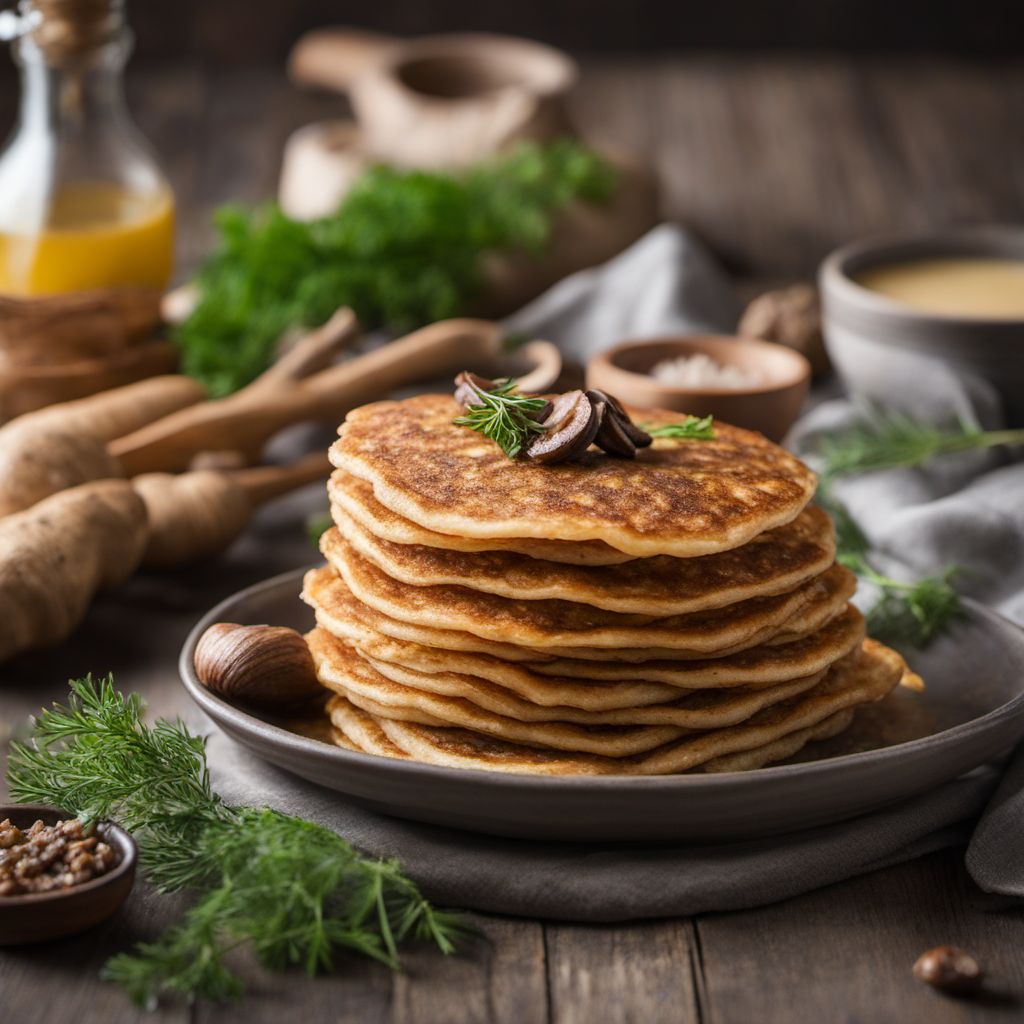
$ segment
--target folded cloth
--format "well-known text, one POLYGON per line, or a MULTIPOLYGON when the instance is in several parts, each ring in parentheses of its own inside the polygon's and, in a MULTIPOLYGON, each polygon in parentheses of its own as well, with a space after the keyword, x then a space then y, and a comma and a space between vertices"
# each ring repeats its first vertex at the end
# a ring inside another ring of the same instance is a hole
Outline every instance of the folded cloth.
MULTIPOLYGON (((214 733, 208 743, 214 786, 231 803, 270 805, 330 827, 361 849, 376 856, 397 857, 428 897, 439 905, 551 920, 618 921, 740 909, 775 902, 863 873, 968 841, 971 824, 999 782, 999 770, 986 765, 919 798, 853 820, 765 840, 709 846, 542 843, 487 836, 387 817, 361 808, 340 794, 292 777, 214 733)), ((1023 840, 1016 835, 1013 848, 1019 852, 1023 840)), ((1024 882, 1017 859, 1016 874, 1024 882)))
POLYGON ((584 364, 594 355, 621 341, 677 333, 729 333, 735 328, 739 313, 736 296, 725 274, 704 246, 693 235, 676 226, 667 224, 657 227, 606 264, 570 275, 504 322, 507 329, 554 341, 568 359, 584 364))
MULTIPOLYGON (((398 857, 431 898, 447 905, 542 918, 607 921, 743 908, 768 903, 970 839, 967 867, 984 890, 1024 897, 1024 753, 1019 754, 1004 775, 998 766, 985 766, 912 800, 847 822, 757 842, 710 847, 549 844, 500 839, 387 818, 266 764, 214 732, 209 751, 215 783, 231 802, 272 805, 330 826, 368 853, 398 857)), ((1019 622, 1024 621, 1024 465, 991 452, 944 458, 923 469, 877 473, 845 481, 838 491, 881 554, 886 571, 911 577, 939 572, 952 561, 962 567, 960 586, 1019 622)), ((738 311, 727 279, 698 241, 680 228, 660 226, 607 265, 569 277, 508 321, 508 327, 548 337, 579 362, 622 338, 690 330, 732 331, 738 311)), ((994 427, 998 417, 990 396, 967 390, 940 365, 929 371, 914 363, 900 391, 915 398, 917 415, 955 416, 994 427)), ((821 434, 848 426, 862 413, 847 400, 821 403, 799 424, 790 441, 799 452, 810 452, 821 434)), ((897 359, 890 371, 897 376, 907 369, 897 359)))

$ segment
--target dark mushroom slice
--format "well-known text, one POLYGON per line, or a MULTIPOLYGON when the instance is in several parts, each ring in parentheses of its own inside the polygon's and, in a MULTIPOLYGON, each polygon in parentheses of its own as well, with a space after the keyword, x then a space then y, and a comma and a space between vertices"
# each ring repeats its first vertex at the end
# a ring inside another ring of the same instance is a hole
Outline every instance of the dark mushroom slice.
POLYGON ((612 414, 618 422, 629 439, 638 449, 649 446, 653 440, 649 434, 636 425, 617 398, 599 389, 592 389, 587 392, 592 402, 601 402, 607 405, 612 414))
POLYGON ((524 454, 527 459, 544 463, 552 463, 565 461, 583 453, 594 439, 599 427, 599 417, 590 401, 582 391, 577 390, 562 394, 555 399, 550 413, 543 423, 545 432, 536 436, 525 449, 524 454))
POLYGON ((598 446, 610 455, 626 458, 636 458, 637 447, 628 435, 619 417, 615 415, 610 406, 602 401, 595 402, 591 396, 591 400, 599 419, 599 426, 594 441, 598 446))
POLYGON ((493 390, 498 386, 496 381, 491 380, 469 371, 462 371, 456 376, 454 381, 455 387, 454 398, 463 408, 483 404, 480 400, 480 392, 493 390))

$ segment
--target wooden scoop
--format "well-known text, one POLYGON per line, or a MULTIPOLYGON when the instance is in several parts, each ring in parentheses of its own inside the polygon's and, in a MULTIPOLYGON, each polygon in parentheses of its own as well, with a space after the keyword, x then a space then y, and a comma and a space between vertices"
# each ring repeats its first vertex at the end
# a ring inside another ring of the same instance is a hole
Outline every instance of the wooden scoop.
POLYGON ((317 452, 286 466, 262 466, 230 471, 199 470, 178 475, 162 473, 142 474, 131 482, 146 505, 149 518, 149 537, 142 563, 143 568, 166 570, 179 568, 215 555, 226 549, 246 528, 256 508, 303 485, 328 476, 331 468, 325 453, 317 452))
POLYGON ((543 391, 553 384, 561 369, 561 355, 550 342, 532 341, 511 353, 505 350, 503 329, 491 321, 462 318, 435 323, 365 354, 297 381, 264 377, 233 395, 179 411, 111 443, 108 450, 130 477, 148 471, 174 472, 186 469, 197 452, 213 450, 237 450, 254 462, 269 438, 283 428, 299 422, 311 421, 337 425, 351 408, 383 396, 394 389, 445 376, 470 368, 492 376, 510 373, 519 376, 523 391, 543 391))

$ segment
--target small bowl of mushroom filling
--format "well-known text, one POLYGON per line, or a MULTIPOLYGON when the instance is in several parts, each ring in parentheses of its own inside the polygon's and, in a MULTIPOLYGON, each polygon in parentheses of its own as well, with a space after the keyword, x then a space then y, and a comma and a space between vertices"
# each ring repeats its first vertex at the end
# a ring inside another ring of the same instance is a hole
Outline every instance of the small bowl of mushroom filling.
POLYGON ((137 858, 136 844, 127 832, 113 824, 103 823, 87 828, 80 821, 48 807, 14 805, 0 808, 0 946, 35 943, 81 932, 109 918, 125 901, 134 883, 137 858))
POLYGON ((798 416, 809 388, 812 367, 803 355, 780 344, 730 336, 696 335, 627 341, 593 357, 587 368, 587 387, 607 391, 629 406, 640 408, 663 408, 700 417, 711 415, 726 422, 760 432, 775 441, 781 440, 798 416))

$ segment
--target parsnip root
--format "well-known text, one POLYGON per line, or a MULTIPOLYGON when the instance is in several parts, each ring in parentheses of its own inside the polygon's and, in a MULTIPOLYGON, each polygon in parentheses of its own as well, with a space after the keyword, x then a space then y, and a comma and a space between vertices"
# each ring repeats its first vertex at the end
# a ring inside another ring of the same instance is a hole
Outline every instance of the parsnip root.
POLYGON ((142 559, 148 534, 145 504, 126 480, 102 480, 73 487, 50 497, 23 511, 0 521, 0 662, 21 652, 58 643, 68 637, 81 622, 95 593, 126 581, 142 559))

